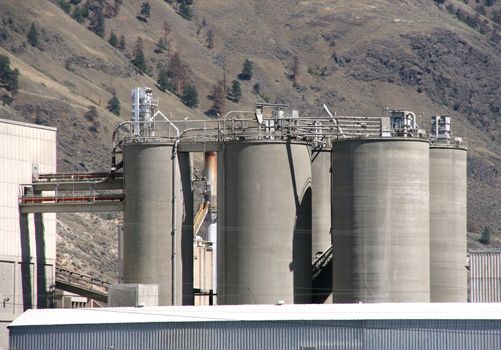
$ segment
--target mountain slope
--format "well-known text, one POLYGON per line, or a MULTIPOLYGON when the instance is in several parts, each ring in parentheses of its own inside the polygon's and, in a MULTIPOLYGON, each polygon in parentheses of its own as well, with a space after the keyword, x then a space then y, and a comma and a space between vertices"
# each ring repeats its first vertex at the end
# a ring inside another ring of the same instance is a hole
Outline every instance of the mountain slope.
MULTIPOLYGON (((500 126, 501 92, 501 52, 499 38, 493 29, 500 26, 490 19, 501 6, 498 2, 487 8, 486 16, 477 16, 488 31, 484 34, 468 25, 449 9, 461 8, 474 17, 474 6, 451 0, 440 6, 431 0, 288 1, 238 0, 227 2, 217 0, 193 1, 194 19, 188 22, 179 15, 177 5, 161 0, 150 0, 151 15, 146 21, 138 19, 142 1, 124 0, 117 14, 106 18, 104 39, 89 31, 90 19, 79 24, 53 2, 46 0, 0 0, 0 53, 10 56, 12 66, 20 70, 20 88, 11 106, 0 106, 0 117, 58 126, 58 171, 105 170, 109 167, 112 132, 118 121, 130 119, 130 88, 136 86, 154 86, 160 69, 168 66, 171 57, 177 52, 186 66, 186 82, 196 84, 200 102, 196 109, 187 108, 173 93, 155 90, 159 97, 162 111, 172 114, 173 119, 205 119, 213 103, 210 97, 212 85, 225 76, 228 85, 241 71, 244 59, 253 60, 254 73, 250 81, 241 81, 243 94, 239 105, 227 100, 225 110, 252 109, 256 98, 289 104, 305 115, 321 115, 323 102, 339 114, 381 115, 387 108, 407 108, 422 115, 422 126, 427 127, 431 114, 451 114, 455 134, 467 137, 469 143, 468 226, 474 239, 486 225, 494 231, 493 245, 500 245, 501 223, 500 215, 501 181, 498 175, 501 164, 501 142, 496 133, 500 126), (131 63, 134 45, 138 37, 142 39, 149 75, 139 74, 131 63), (120 98, 122 112, 120 118, 105 110, 113 91, 120 98), (107 42, 111 30, 126 38, 126 51, 119 51, 107 42), (32 22, 40 31, 40 44, 37 49, 27 44, 27 34, 32 22), (164 21, 169 24, 168 49, 161 53, 155 52, 156 44, 163 35, 164 21), (92 105, 99 115, 92 117, 87 114, 92 105), (209 33, 213 34, 213 46, 208 44, 209 33), (251 92, 259 84, 259 96, 251 92), (292 77, 295 61, 297 68, 296 78, 292 77)), ((78 255, 84 260, 102 260, 101 252, 83 258, 86 240, 73 232, 90 232, 111 242, 102 244, 103 252, 109 251, 116 233, 106 223, 106 215, 96 219, 99 224, 86 223, 86 216, 60 215, 61 260, 67 264, 69 255, 78 255)), ((104 254, 108 271, 114 269, 116 256, 104 254)), ((78 262, 74 267, 90 273, 97 268, 78 262)), ((100 1, 111 6, 115 1, 100 1)), ((97 7, 98 0, 89 2, 97 7)))

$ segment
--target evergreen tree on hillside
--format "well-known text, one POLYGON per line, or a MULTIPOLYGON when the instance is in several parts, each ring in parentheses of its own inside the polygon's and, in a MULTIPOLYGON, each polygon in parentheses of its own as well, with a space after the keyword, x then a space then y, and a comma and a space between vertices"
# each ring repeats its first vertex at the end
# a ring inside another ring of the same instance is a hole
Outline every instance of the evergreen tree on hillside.
POLYGON ((58 3, 58 4, 63 11, 68 14, 69 14, 71 10, 71 6, 69 2, 66 1, 68 0, 59 0, 58 3))
POLYGON ((194 85, 188 84, 187 84, 184 89, 182 100, 185 105, 191 108, 196 108, 198 105, 198 93, 194 85))
POLYGON ((249 80, 252 78, 253 70, 253 62, 247 59, 246 59, 243 64, 242 71, 238 76, 240 80, 249 80))
POLYGON ((211 97, 213 101, 212 111, 215 115, 216 114, 222 115, 224 113, 225 105, 225 85, 223 81, 219 80, 217 83, 212 86, 211 93, 211 97))
POLYGON ((112 30, 110 33, 110 35, 108 41, 110 45, 116 48, 118 44, 118 38, 114 31, 112 30))
POLYGON ((120 115, 120 102, 117 96, 116 97, 116 93, 113 93, 113 97, 108 101, 107 105, 107 109, 114 114, 118 116, 120 115))
POLYGON ((92 17, 89 29, 97 35, 103 38, 105 33, 105 18, 101 8, 99 7, 95 9, 93 17, 92 17))
POLYGON ((209 49, 213 49, 214 47, 214 34, 212 30, 209 30, 207 33, 207 46, 209 49))
POLYGON ((82 15, 84 18, 88 18, 90 13, 90 5, 89 0, 87 0, 83 6, 82 7, 82 15))
POLYGON ((168 41, 167 37, 171 29, 169 24, 167 23, 169 22, 164 21, 163 24, 162 28, 164 35, 164 41, 167 46, 168 41))
POLYGON ((160 53, 162 53, 166 48, 166 44, 163 38, 159 38, 158 43, 157 41, 155 52, 160 53))
POLYGON ((172 86, 172 91, 179 95, 183 92, 186 78, 186 70, 185 65, 181 59, 179 53, 175 52, 171 57, 169 63, 168 75, 171 80, 172 86))
POLYGON ((84 18, 81 7, 77 5, 73 10, 72 14, 72 18, 79 23, 83 23, 84 19, 84 18))
POLYGON ((491 231, 489 227, 484 227, 484 228, 481 234, 481 238, 479 240, 480 243, 486 245, 490 244, 491 240, 491 231))
POLYGON ((4 55, 0 55, 0 86, 13 94, 17 93, 18 87, 18 81, 19 71, 16 69, 13 70, 10 66, 10 61, 9 57, 4 55))
POLYGON ((118 45, 118 49, 123 52, 126 50, 126 39, 124 35, 121 35, 120 38, 118 45))
POLYGON ((253 86, 253 93, 257 95, 261 94, 260 93, 260 85, 259 83, 255 83, 253 86))
POLYGON ((293 62, 291 75, 291 79, 293 83, 293 87, 297 87, 297 82, 299 75, 299 60, 297 56, 294 56, 293 62))
POLYGON ((142 40, 139 36, 136 41, 134 50, 133 54, 134 56, 132 60, 133 65, 142 73, 144 73, 147 71, 146 60, 143 50, 143 42, 142 40))
POLYGON ((37 29, 34 23, 32 23, 32 24, 29 31, 27 35, 28 42, 31 46, 36 47, 38 47, 39 43, 39 34, 37 29))
POLYGON ((182 1, 180 6, 179 9, 179 13, 184 19, 191 20, 193 17, 193 13, 190 4, 187 2, 189 1, 182 1))
POLYGON ((240 82, 237 80, 233 80, 232 83, 230 91, 230 96, 231 98, 234 102, 238 103, 241 97, 241 89, 240 82))
POLYGON ((158 76, 157 83, 160 90, 164 92, 168 90, 170 91, 172 89, 172 85, 168 76, 168 74, 167 70, 163 69, 161 69, 158 76))
POLYGON ((141 4, 141 8, 140 15, 144 20, 146 22, 148 21, 146 20, 150 17, 151 5, 148 3, 150 2, 144 2, 141 4))

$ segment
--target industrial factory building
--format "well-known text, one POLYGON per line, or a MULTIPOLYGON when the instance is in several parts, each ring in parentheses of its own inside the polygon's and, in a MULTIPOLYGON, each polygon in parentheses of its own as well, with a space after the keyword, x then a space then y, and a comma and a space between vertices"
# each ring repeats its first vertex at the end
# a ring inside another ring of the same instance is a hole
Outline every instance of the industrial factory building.
POLYGON ((24 311, 31 308, 41 308, 52 307, 51 303, 55 274, 56 248, 56 223, 54 214, 41 215, 37 214, 30 215, 20 212, 18 202, 20 184, 29 184, 42 173, 52 173, 56 171, 56 129, 49 127, 0 119, 0 235, 1 239, 0 250, 0 347, 7 347, 8 335, 6 326, 24 311))
POLYGON ((344 350, 348 349, 371 350, 412 350, 416 349, 437 350, 489 350, 501 348, 501 306, 497 304, 438 304, 348 304, 326 305, 258 305, 137 308, 67 310, 63 309, 28 311, 10 325, 11 349, 34 350, 46 349, 55 350, 119 349, 136 350, 194 349, 201 350, 253 350, 258 349, 289 350, 344 350))
POLYGON ((150 88, 137 88, 132 91, 132 120, 120 123, 114 131, 110 170, 106 172, 27 179, 33 183, 21 187, 19 211, 34 214, 68 211, 123 211, 123 232, 119 241, 121 284, 109 288, 108 305, 136 307, 126 309, 29 311, 10 325, 11 348, 28 349, 50 343, 49 348, 125 348, 282 349, 385 348, 470 349, 474 343, 489 349, 498 346, 501 309, 467 305, 466 233, 466 141, 452 134, 449 116, 432 116, 429 129, 416 124, 419 118, 408 110, 395 110, 378 117, 332 115, 325 105, 326 117, 305 117, 284 105, 257 104, 255 111, 230 111, 220 119, 172 121, 161 112, 150 88), (193 154, 202 152, 205 166, 202 176, 195 176, 193 154), (193 196, 196 181, 203 183, 203 193, 193 196), (189 307, 195 304, 219 304, 215 307, 189 307), (64 193, 71 183, 72 193, 64 193))

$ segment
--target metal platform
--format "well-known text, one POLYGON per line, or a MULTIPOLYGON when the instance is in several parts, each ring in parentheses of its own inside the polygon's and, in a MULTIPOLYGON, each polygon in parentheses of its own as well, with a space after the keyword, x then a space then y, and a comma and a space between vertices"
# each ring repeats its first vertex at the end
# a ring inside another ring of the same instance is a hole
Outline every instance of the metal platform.
POLYGON ((51 213, 74 212, 100 212, 123 211, 125 198, 123 189, 124 185, 123 178, 123 174, 119 173, 111 175, 108 173, 63 173, 59 174, 42 174, 30 184, 20 184, 19 205, 20 213, 51 213))

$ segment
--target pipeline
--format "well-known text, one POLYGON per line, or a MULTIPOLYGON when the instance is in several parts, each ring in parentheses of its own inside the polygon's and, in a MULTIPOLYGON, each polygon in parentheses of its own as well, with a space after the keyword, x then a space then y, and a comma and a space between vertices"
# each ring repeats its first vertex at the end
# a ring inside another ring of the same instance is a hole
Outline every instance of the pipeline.
POLYGON ((176 284, 177 279, 176 272, 176 257, 177 253, 176 248, 177 229, 176 210, 176 174, 177 152, 180 135, 179 129, 161 112, 157 111, 154 115, 152 119, 153 120, 159 115, 165 119, 176 131, 176 138, 173 147, 171 159, 172 161, 172 228, 171 232, 172 238, 172 252, 171 257, 172 261, 171 266, 172 283, 171 290, 171 304, 175 306, 176 284))

